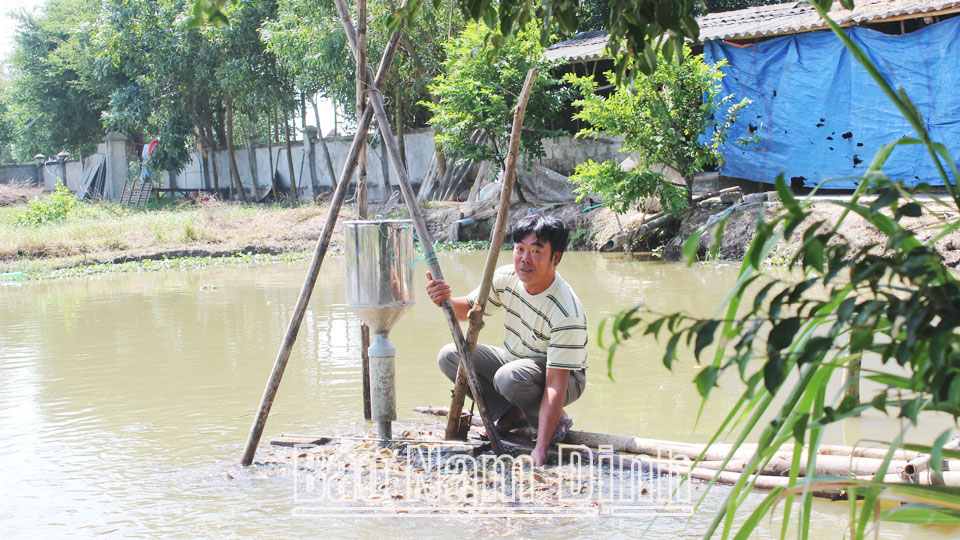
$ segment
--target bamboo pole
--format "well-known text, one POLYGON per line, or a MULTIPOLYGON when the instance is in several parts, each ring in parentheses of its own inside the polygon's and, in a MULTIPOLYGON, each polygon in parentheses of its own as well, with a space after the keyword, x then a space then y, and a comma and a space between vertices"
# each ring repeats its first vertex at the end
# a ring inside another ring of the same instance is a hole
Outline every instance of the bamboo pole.
MULTIPOLYGON (((368 89, 368 103, 375 113, 383 141, 398 177, 398 182, 424 251, 433 246, 433 239, 420 211, 405 168, 400 158, 396 140, 389 123, 379 88, 373 86, 368 89)), ((469 384, 485 426, 492 448, 497 455, 503 453, 499 438, 487 413, 486 403, 481 394, 472 359, 467 353, 466 343, 451 303, 448 299, 441 304, 462 363, 466 364, 469 384)), ((352 52, 359 63, 356 31, 351 22, 344 0, 334 0, 352 52)), ((433 275, 438 279, 443 279, 442 272, 432 250, 426 253, 426 261, 433 275)), ((372 77, 366 64, 358 64, 358 73, 365 73, 368 79, 372 77)))
MULTIPOLYGON (((370 420, 372 416, 371 392, 370 360, 368 351, 371 343, 370 329, 364 321, 361 325, 361 364, 363 413, 366 420, 370 420)), ((365 143, 361 148, 358 160, 356 191, 357 208, 360 219, 368 219, 367 147, 365 143)), ((357 24, 359 65, 366 65, 366 54, 367 4, 366 0, 357 0, 357 24)), ((358 117, 362 115, 367 107, 365 88, 370 81, 366 78, 366 73, 358 68, 356 72, 355 99, 358 117)))
MULTIPOLYGON (((349 181, 355 170, 360 147, 366 143, 366 134, 373 117, 372 111, 368 108, 358 121, 357 132, 346 158, 345 164, 335 190, 321 236, 318 240, 313 257, 292 317, 286 331, 271 374, 266 387, 242 455, 241 464, 247 466, 251 464, 280 382, 301 324, 344 199, 349 181)), ((384 51, 374 84, 378 86, 383 84, 397 48, 401 29, 393 34, 384 51)), ((410 0, 404 0, 402 6, 406 6, 410 0)))
MULTIPOLYGON (((740 479, 743 474, 734 472, 712 470, 678 464, 661 464, 659 470, 663 473, 682 475, 688 475, 692 478, 704 481, 715 481, 720 484, 729 485, 735 485, 740 479)), ((756 488, 764 490, 771 490, 782 487, 790 487, 790 478, 781 476, 757 475, 749 475, 749 480, 756 488)), ((841 500, 846 498, 845 492, 838 489, 826 489, 814 488, 811 492, 814 496, 831 500, 841 500)))
MULTIPOLYGON (((884 482, 898 484, 902 483, 944 486, 952 488, 960 488, 960 471, 954 470, 946 470, 939 474, 932 470, 919 471, 914 477, 906 477, 902 474, 886 474, 883 479, 884 482)), ((859 476, 858 479, 869 480, 874 480, 873 476, 859 476)), ((956 467, 957 465, 951 465, 956 467)))
MULTIPOLYGON (((537 70, 529 69, 515 108, 504 178, 500 196, 500 202, 478 294, 476 306, 471 310, 466 338, 468 354, 473 359, 479 334, 483 326, 482 320, 491 286, 493 274, 496 268, 509 214, 512 190, 516 180, 515 170, 526 106, 537 74, 537 70)), ((458 368, 451 404, 449 409, 445 434, 446 440, 456 437, 467 387, 467 375, 462 362, 458 368)))
MULTIPOLYGON (((641 455, 660 456, 693 460, 701 459, 697 466, 704 469, 718 470, 734 447, 730 444, 716 443, 709 446, 699 443, 691 443, 580 431, 570 431, 564 442, 570 444, 591 447, 609 446, 613 451, 641 455)), ((837 445, 819 445, 815 474, 856 475, 874 475, 888 453, 887 449, 855 447, 837 445)), ((792 443, 779 448, 778 453, 760 472, 765 475, 780 475, 789 470, 793 449, 792 443)), ((738 447, 724 469, 728 472, 742 472, 758 448, 756 444, 743 444, 738 447)), ((897 449, 894 454, 887 470, 903 470, 907 464, 907 460, 930 456, 917 452, 897 449)), ((448 407, 416 407, 413 411, 439 416, 450 416, 448 407)), ((946 460, 944 470, 960 472, 960 460, 946 460)), ((801 463, 801 475, 806 473, 806 453, 809 447, 805 447, 801 463)), ((521 435, 531 438, 535 435, 534 430, 527 428, 520 431, 521 435)), ((924 460, 916 460, 915 466, 924 460)), ((944 448, 952 447, 949 442, 944 448)))
MULTIPOLYGON (((900 473, 906 483, 916 481, 918 474, 928 469, 929 462, 933 457, 929 454, 924 454, 905 464, 900 473)), ((943 445, 942 449, 947 449, 956 450, 960 445, 960 439, 955 439, 943 445)))
MULTIPOLYGON (((852 455, 858 457, 866 457, 883 459, 888 455, 889 449, 862 447, 852 447, 840 445, 834 445, 822 444, 818 446, 818 453, 824 455, 852 455)), ((911 460, 923 455, 919 452, 900 449, 894 451, 892 459, 899 460, 911 460)))

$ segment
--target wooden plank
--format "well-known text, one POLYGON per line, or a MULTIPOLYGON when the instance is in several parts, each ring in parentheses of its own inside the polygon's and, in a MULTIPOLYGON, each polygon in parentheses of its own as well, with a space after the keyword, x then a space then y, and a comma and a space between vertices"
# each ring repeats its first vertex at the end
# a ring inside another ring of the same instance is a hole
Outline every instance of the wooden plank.
POLYGON ((270 440, 270 444, 274 446, 288 447, 292 447, 300 445, 324 445, 333 441, 333 438, 329 437, 310 435, 282 435, 270 440))

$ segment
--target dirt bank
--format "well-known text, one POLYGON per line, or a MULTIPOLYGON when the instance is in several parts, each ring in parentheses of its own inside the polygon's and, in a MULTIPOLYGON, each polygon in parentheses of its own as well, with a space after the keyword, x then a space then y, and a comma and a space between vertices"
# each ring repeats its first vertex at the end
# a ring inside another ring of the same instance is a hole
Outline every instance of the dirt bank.
MULTIPOLYGON (((668 258, 678 258, 683 240, 695 230, 703 231, 700 250, 703 255, 711 248, 716 225, 712 224, 725 211, 729 211, 718 252, 719 258, 725 260, 742 260, 746 250, 756 233, 757 220, 761 216, 771 217, 782 209, 774 194, 755 193, 734 204, 724 204, 715 200, 709 201, 692 212, 682 223, 676 237, 665 245, 664 256, 668 258)), ((767 258, 773 262, 785 262, 790 260, 801 246, 803 234, 811 224, 820 222, 831 227, 839 220, 845 209, 843 205, 850 197, 834 199, 819 198, 812 204, 810 217, 798 227, 791 237, 780 242, 767 258)), ((900 222, 906 228, 913 231, 919 241, 927 242, 942 231, 936 227, 945 223, 955 223, 960 217, 956 210, 930 202, 919 217, 903 217, 900 222)), ((876 245, 875 251, 879 253, 887 238, 858 214, 851 212, 844 219, 837 231, 854 251, 869 245, 876 245)), ((945 266, 952 268, 960 267, 960 232, 955 231, 936 241, 933 248, 943 257, 945 266)))
MULTIPOLYGON (((11 190, 0 189, 0 201, 15 201, 0 209, 0 272, 23 271, 36 276, 55 269, 87 265, 187 257, 218 257, 238 254, 280 254, 313 252, 327 217, 329 206, 310 204, 290 207, 243 205, 214 201, 159 209, 134 211, 110 204, 85 204, 65 221, 21 228, 12 223, 35 193, 23 185, 11 190)), ((632 251, 655 251, 667 259, 678 258, 683 239, 696 230, 703 230, 702 246, 704 253, 712 241, 710 222, 725 212, 729 214, 719 250, 720 259, 740 260, 755 233, 758 216, 777 213, 780 203, 764 194, 748 195, 745 199, 729 194, 703 201, 682 220, 670 221, 650 234, 633 236, 632 251)), ((576 203, 519 204, 512 205, 508 225, 535 211, 561 216, 571 228, 571 249, 590 250, 600 249, 623 250, 632 232, 652 218, 637 211, 619 216, 602 207, 576 203)), ((494 202, 474 203, 429 203, 421 206, 435 240, 442 242, 489 239, 497 211, 494 202)), ((854 248, 883 241, 882 235, 856 215, 849 215, 840 230, 854 248)), ((905 218, 904 223, 924 241, 938 232, 930 227, 940 220, 957 221, 957 212, 937 208, 918 218, 905 218)), ((950 268, 960 266, 960 233, 952 233, 934 244, 950 268)), ((815 204, 811 221, 835 222, 844 208, 826 199, 815 204)), ((776 262, 788 261, 799 245, 804 227, 800 227, 795 235, 778 246, 771 258, 776 262)), ((407 216, 406 207, 395 204, 371 206, 370 218, 403 218, 407 216)), ((342 227, 336 227, 328 251, 339 251, 342 244, 342 227)), ((347 205, 340 214, 340 222, 358 217, 354 207, 347 205)))
POLYGON ((43 192, 42 187, 20 182, 14 182, 10 183, 4 183, 0 184, 0 207, 19 205, 24 204, 37 197, 43 192))

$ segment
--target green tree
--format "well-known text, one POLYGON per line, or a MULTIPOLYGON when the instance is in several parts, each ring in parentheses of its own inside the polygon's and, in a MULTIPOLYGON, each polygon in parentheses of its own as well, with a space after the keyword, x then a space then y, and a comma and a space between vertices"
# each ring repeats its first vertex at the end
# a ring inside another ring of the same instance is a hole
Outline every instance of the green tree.
MULTIPOLYGON (((638 164, 632 171, 621 171, 615 162, 597 163, 591 160, 577 166, 570 179, 578 184, 576 191, 580 199, 590 194, 598 194, 604 197, 615 211, 622 212, 647 197, 658 195, 665 208, 675 210, 686 206, 692 196, 692 177, 706 167, 719 164, 723 158, 717 149, 725 139, 729 127, 749 101, 745 99, 735 103, 732 95, 720 96, 723 63, 713 66, 703 61, 702 55, 692 56, 688 47, 684 47, 682 62, 672 57, 660 57, 656 69, 651 75, 638 77, 631 86, 620 86, 607 98, 596 95, 598 85, 593 76, 584 77, 569 73, 565 77, 583 97, 573 103, 579 110, 573 117, 587 122, 591 126, 578 132, 577 137, 594 137, 604 135, 618 135, 624 138, 621 152, 633 152, 638 164), (681 194, 675 185, 664 180, 664 176, 657 168, 666 165, 678 171, 686 180, 686 194, 681 194)), ((608 72, 607 77, 613 84, 614 75, 608 72)))
POLYGON ((151 159, 154 168, 179 172, 189 160, 188 145, 194 134, 201 136, 210 130, 221 131, 219 120, 219 95, 211 81, 215 80, 213 67, 217 57, 198 30, 188 28, 180 21, 185 3, 172 0, 149 2, 138 0, 105 0, 97 26, 94 44, 98 53, 98 74, 128 81, 112 90, 109 105, 101 118, 105 128, 125 133, 137 143, 143 143, 146 138, 159 137, 160 141, 151 159))
POLYGON ((346 37, 332 3, 318 3, 308 0, 281 0, 276 18, 266 21, 261 30, 262 38, 281 66, 293 75, 295 87, 311 95, 318 94, 341 106, 344 112, 352 117, 355 113, 355 66, 347 47, 346 37))
MULTIPOLYGON (((228 24, 202 28, 190 26, 188 22, 193 4, 185 0, 105 0, 97 31, 100 73, 124 78, 132 82, 115 90, 103 119, 107 128, 122 130, 140 141, 146 136, 159 136, 160 143, 149 163, 153 168, 178 171, 190 160, 189 149, 195 139, 210 151, 230 148, 242 139, 242 128, 269 125, 269 114, 277 104, 284 113, 295 108, 289 76, 277 63, 260 38, 259 27, 276 16, 277 2, 235 2, 225 13, 228 24)), ((235 162, 230 163, 230 174, 236 188, 240 177, 235 162)), ((217 184, 219 174, 214 164, 214 177, 217 184)))
POLYGON ((9 109, 5 102, 8 100, 6 89, 6 84, 0 81, 0 163, 6 163, 14 160, 13 159, 11 144, 13 140, 14 130, 13 124, 9 109))
MULTIPOLYGON (((615 0, 605 9, 609 13, 606 28, 609 32, 609 49, 615 52, 625 51, 631 53, 632 61, 628 63, 617 60, 616 68, 617 78, 628 72, 632 76, 635 67, 644 73, 651 73, 655 67, 658 45, 666 47, 668 55, 679 54, 685 39, 697 40, 700 31, 694 18, 694 0, 615 0)), ((504 40, 515 32, 524 29, 535 19, 544 22, 539 26, 541 43, 547 43, 555 30, 567 35, 578 30, 580 16, 595 17, 592 9, 581 11, 578 1, 504 0, 493 2, 487 0, 454 0, 454 4, 469 20, 485 22, 494 48, 498 48, 504 40)), ((202 24, 207 20, 214 22, 225 20, 224 8, 237 0, 194 0, 192 24, 202 24)), ((427 2, 416 0, 389 17, 387 26, 391 31, 397 29, 401 20, 413 21, 427 2)), ((439 2, 433 2, 435 8, 439 2)))
POLYGON ((20 25, 14 40, 14 48, 9 61, 10 90, 9 113, 22 132, 14 143, 14 152, 17 159, 32 161, 32 156, 37 153, 52 155, 62 150, 74 153, 93 150, 104 134, 98 118, 107 104, 113 80, 94 77, 95 54, 91 47, 92 25, 99 14, 100 0, 49 0, 36 15, 22 8, 14 14, 20 25))
MULTIPOLYGON (((942 471, 942 457, 960 458, 960 452, 943 449, 954 430, 947 430, 929 444, 907 444, 912 430, 928 413, 946 413, 956 422, 960 414, 960 281, 932 246, 960 226, 941 217, 930 239, 922 243, 904 218, 921 216, 927 206, 960 210, 959 171, 944 145, 931 141, 922 118, 905 95, 894 90, 860 48, 827 15, 828 1, 815 5, 835 33, 914 128, 917 137, 905 137, 880 148, 850 201, 833 202, 844 210, 836 222, 813 221, 812 200, 798 201, 781 176, 775 182, 783 210, 761 223, 746 253, 738 281, 714 319, 697 319, 681 313, 656 314, 639 305, 618 315, 611 327, 617 342, 638 334, 669 338, 662 363, 669 369, 678 359, 678 344, 694 344, 693 354, 698 363, 705 349, 716 342, 716 349, 694 381, 705 401, 724 372, 733 370, 747 388, 742 397, 731 409, 711 441, 735 426, 740 430, 730 456, 748 436, 758 438, 758 447, 704 537, 721 530, 724 538, 733 534, 733 520, 753 488, 748 476, 763 469, 785 443, 796 448, 787 486, 773 490, 742 524, 736 537, 747 538, 765 515, 784 503, 782 532, 787 533, 794 503, 799 497, 801 537, 809 531, 813 490, 843 490, 857 504, 850 504, 851 538, 865 538, 876 521, 960 525, 960 502, 956 488, 889 481, 893 451, 903 447, 930 453, 934 476, 942 471), (835 476, 813 472, 800 476, 801 452, 806 471, 816 471, 817 450, 826 426, 873 408, 903 421, 901 430, 888 435, 888 455, 873 478, 835 476), (883 174, 883 163, 900 145, 924 145, 949 194, 943 200, 923 185, 911 189, 883 174), (802 277, 788 281, 764 278, 763 262, 775 244, 799 232, 803 242, 790 264, 802 277), (838 229, 849 214, 857 214, 880 233, 882 242, 855 249, 838 229), (868 396, 844 390, 859 387, 861 379, 876 382, 868 396), (849 374, 840 392, 827 386, 842 372, 849 374), (776 415, 770 422, 760 422, 768 407, 776 407, 776 415), (883 509, 880 499, 899 500, 900 506, 883 509)), ((685 242, 684 252, 692 261, 701 237, 696 233, 685 242)), ((610 346, 610 362, 616 347, 610 346)))
POLYGON ((581 0, 579 4, 577 19, 577 31, 580 32, 602 30, 606 29, 610 16, 610 0, 581 0))
POLYGON ((448 58, 445 73, 438 76, 429 88, 438 99, 438 103, 424 103, 433 114, 429 123, 439 131, 434 140, 445 154, 476 162, 489 160, 494 164, 495 174, 504 168, 513 108, 527 72, 531 68, 540 71, 528 102, 520 148, 528 164, 543 154, 542 138, 564 133, 550 128, 549 119, 559 111, 567 94, 549 74, 552 65, 543 58, 544 48, 539 44, 537 24, 533 24, 505 40, 497 51, 486 37, 486 29, 477 23, 470 23, 459 36, 448 44, 448 58), (486 135, 487 141, 477 143, 473 135, 476 131, 486 135))
MULTIPOLYGON (((263 38, 280 63, 294 75, 297 88, 309 95, 317 94, 334 101, 347 119, 356 119, 355 67, 338 14, 331 4, 317 4, 310 0, 281 0, 276 20, 268 21, 262 28, 263 38)), ((388 81, 387 108, 394 113, 400 108, 405 128, 426 126, 426 116, 417 104, 420 100, 432 100, 427 87, 430 81, 441 72, 446 55, 443 45, 449 33, 462 26, 460 16, 445 9, 434 9, 432 4, 426 4, 403 34, 399 53, 391 67, 388 81)), ((386 26, 372 23, 368 26, 367 47, 370 64, 375 66, 389 37, 386 26)), ((396 9, 393 2, 368 2, 368 17, 373 21, 384 21, 396 9)))

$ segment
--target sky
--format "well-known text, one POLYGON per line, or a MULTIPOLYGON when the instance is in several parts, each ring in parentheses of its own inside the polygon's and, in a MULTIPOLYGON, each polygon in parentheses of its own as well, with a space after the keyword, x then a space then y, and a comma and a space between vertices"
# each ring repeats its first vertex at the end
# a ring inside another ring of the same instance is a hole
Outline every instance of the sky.
POLYGON ((17 22, 9 16, 10 12, 21 7, 31 11, 44 4, 46 0, 0 0, 0 35, 0 59, 6 59, 9 55, 12 49, 13 43, 13 39, 17 26, 17 22))

